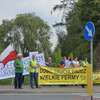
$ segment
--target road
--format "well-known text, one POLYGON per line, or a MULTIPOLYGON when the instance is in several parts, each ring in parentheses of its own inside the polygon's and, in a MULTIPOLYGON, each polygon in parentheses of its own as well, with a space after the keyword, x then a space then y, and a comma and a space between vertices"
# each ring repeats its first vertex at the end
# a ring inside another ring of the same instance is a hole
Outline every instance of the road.
MULTIPOLYGON (((0 86, 0 100, 91 100, 87 93, 86 88, 82 88, 81 86, 72 86, 58 87, 54 86, 46 87, 42 87, 38 89, 33 89, 33 90, 28 87, 23 87, 25 88, 20 90, 18 89, 16 90, 14 89, 10 86, 0 86)), ((100 99, 100 86, 95 86, 94 89, 94 99, 92 100, 100 100, 99 97, 100 99)))
MULTIPOLYGON (((91 100, 91 98, 87 96, 83 96, 71 94, 60 94, 62 93, 56 94, 57 93, 53 94, 20 94, 22 95, 18 94, 1 94, 0 96, 0 100, 91 100)), ((99 98, 94 98, 96 99, 92 99, 95 100, 100 100, 99 98)))

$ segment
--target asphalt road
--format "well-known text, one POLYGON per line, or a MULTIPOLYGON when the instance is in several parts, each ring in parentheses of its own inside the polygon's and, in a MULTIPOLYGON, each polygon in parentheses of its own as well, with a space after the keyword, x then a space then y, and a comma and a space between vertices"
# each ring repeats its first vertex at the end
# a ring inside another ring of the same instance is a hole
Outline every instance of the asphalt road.
MULTIPOLYGON (((29 87, 25 87, 22 89, 21 90, 17 89, 17 90, 10 86, 0 86, 0 100, 91 100, 90 96, 89 98, 86 90, 86 88, 82 88, 81 86, 72 86, 58 87, 54 86, 46 87, 44 86, 38 89, 30 89, 29 87)), ((95 86, 94 89, 94 97, 93 95, 94 99, 92 100, 100 100, 99 97, 100 99, 100 86, 95 86)))
MULTIPOLYGON (((23 94, 19 95, 21 94, 13 95, 9 94, 11 95, 4 94, 6 95, 1 94, 3 95, 0 95, 0 100, 90 100, 90 97, 82 96, 73 95, 67 94, 33 94, 35 95, 31 94, 23 94)), ((96 100, 100 100, 100 99, 93 99, 96 100)))

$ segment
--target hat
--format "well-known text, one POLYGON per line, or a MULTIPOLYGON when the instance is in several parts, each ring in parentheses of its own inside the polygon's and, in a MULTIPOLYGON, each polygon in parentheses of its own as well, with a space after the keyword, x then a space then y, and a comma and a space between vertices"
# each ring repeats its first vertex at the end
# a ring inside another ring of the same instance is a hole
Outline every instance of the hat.
POLYGON ((18 57, 22 56, 22 54, 20 53, 18 53, 17 56, 18 57))

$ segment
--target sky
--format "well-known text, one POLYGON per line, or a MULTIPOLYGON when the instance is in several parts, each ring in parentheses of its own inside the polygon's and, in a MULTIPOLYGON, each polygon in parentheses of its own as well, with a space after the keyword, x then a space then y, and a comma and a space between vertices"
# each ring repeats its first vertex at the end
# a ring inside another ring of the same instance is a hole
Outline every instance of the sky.
MULTIPOLYGON (((9 19, 16 18, 14 17, 18 14, 25 13, 30 13, 34 12, 37 16, 39 16, 47 22, 49 22, 47 23, 51 26, 60 19, 60 17, 59 13, 57 14, 53 13, 51 16, 51 11, 54 5, 59 3, 59 0, 0 0, 0 24, 1 24, 3 19, 9 19)), ((52 36, 51 41, 55 44, 52 46, 55 46, 57 42, 57 38, 56 34, 53 33, 53 38, 52 36)))
POLYGON ((50 15, 52 14, 50 13, 52 9, 55 4, 59 3, 59 0, 0 0, 0 23, 1 23, 3 19, 10 19, 15 17, 17 13, 18 14, 23 13, 35 12, 35 14, 39 16, 49 23, 51 26, 58 18, 58 17, 54 15, 50 15))

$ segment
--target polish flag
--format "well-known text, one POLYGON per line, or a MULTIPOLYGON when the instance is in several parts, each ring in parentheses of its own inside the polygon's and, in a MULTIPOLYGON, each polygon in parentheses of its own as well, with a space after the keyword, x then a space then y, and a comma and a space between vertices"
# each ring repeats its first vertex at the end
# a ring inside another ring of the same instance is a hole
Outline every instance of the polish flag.
POLYGON ((4 64, 8 63, 10 61, 15 59, 17 54, 16 53, 16 52, 13 47, 14 46, 10 45, 1 53, 0 58, 0 62, 2 62, 4 64))

